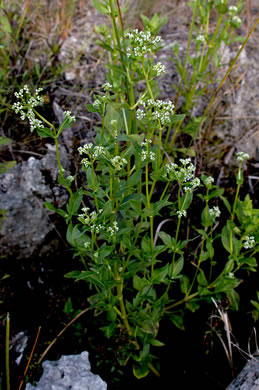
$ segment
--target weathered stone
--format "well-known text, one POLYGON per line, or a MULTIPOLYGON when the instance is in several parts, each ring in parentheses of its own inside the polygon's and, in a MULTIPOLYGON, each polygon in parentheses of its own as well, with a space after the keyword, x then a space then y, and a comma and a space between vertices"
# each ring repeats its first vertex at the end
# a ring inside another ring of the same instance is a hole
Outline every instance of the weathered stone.
POLYGON ((247 363, 241 372, 227 388, 226 390, 258 390, 259 388, 259 350, 247 363))
POLYGON ((92 373, 88 356, 88 352, 83 352, 79 355, 73 355, 63 356, 57 361, 45 361, 43 364, 43 374, 36 387, 33 386, 27 383, 26 390, 107 390, 107 385, 99 376, 92 373))
MULTIPOLYGON (((26 161, 18 164, 6 173, 0 176, 0 208, 5 210, 5 217, 2 221, 1 225, 0 240, 0 256, 4 258, 14 256, 18 259, 28 258, 37 253, 38 257, 41 250, 46 254, 46 245, 51 248, 51 243, 46 243, 46 236, 55 228, 49 218, 50 212, 44 207, 43 202, 54 202, 56 207, 61 207, 66 203, 68 196, 63 188, 57 185, 57 174, 58 172, 55 152, 52 145, 48 145, 48 152, 41 160, 31 157, 26 161)), ((68 162, 63 146, 61 149, 62 163, 64 168, 68 169, 68 162)))

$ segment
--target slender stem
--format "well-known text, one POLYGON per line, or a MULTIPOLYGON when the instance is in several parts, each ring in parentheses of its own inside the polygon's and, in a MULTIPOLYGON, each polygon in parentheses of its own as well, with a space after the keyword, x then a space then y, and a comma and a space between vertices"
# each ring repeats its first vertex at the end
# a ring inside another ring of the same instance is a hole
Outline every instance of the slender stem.
POLYGON ((224 77, 219 86, 216 90, 209 103, 203 115, 203 122, 206 117, 206 116, 214 101, 219 91, 222 87, 229 75, 238 59, 240 55, 247 43, 250 37, 259 21, 259 15, 254 24, 243 43, 239 50, 237 54, 227 71, 224 77))
POLYGON ((53 129, 54 133, 55 136, 56 134, 56 130, 53 124, 52 124, 42 116, 33 108, 32 107, 33 112, 43 121, 49 126, 53 129))
POLYGON ((161 196, 159 200, 161 201, 164 197, 166 193, 169 186, 170 182, 168 181, 165 187, 161 196))
POLYGON ((178 88, 177 95, 175 101, 175 106, 177 109, 177 105, 181 90, 182 84, 186 77, 187 63, 188 58, 189 54, 192 37, 196 16, 197 13, 199 0, 196 0, 195 3, 194 12, 193 10, 192 20, 189 32, 187 47, 184 63, 182 72, 181 76, 181 80, 178 88))
POLYGON ((116 282, 117 280, 117 288, 116 286, 117 292, 117 298, 119 302, 121 315, 121 319, 123 320, 124 325, 127 330, 129 335, 133 337, 133 333, 128 321, 126 310, 123 297, 123 280, 119 275, 117 263, 115 263, 114 267, 114 271, 116 282))
POLYGON ((173 308, 178 306, 189 301, 195 297, 200 293, 196 292, 192 294, 188 296, 187 296, 181 300, 178 301, 164 308, 164 312, 166 312, 172 309, 173 308))
POLYGON ((20 383, 19 388, 18 390, 21 390, 22 386, 24 382, 24 379, 28 370, 33 354, 38 340, 41 329, 41 328, 39 325, 36 337, 30 354, 29 358, 27 362, 26 367, 24 371, 23 378, 20 383))

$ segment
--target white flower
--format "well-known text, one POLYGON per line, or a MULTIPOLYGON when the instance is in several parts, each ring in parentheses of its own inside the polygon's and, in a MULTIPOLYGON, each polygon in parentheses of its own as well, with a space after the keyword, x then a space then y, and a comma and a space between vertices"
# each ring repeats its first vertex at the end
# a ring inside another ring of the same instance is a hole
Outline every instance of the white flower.
POLYGON ((115 221, 114 223, 113 221, 112 227, 110 227, 112 226, 108 227, 107 231, 110 235, 111 237, 114 236, 119 229, 118 227, 118 223, 115 221))
POLYGON ((68 182, 71 184, 74 180, 74 176, 71 176, 71 175, 67 177, 68 182))
POLYGON ((127 55, 129 58, 136 59, 140 59, 144 57, 146 53, 152 53, 157 50, 162 41, 161 37, 157 36, 156 38, 152 38, 151 33, 149 30, 143 31, 138 31, 138 29, 135 29, 125 34, 126 38, 128 38, 130 42, 129 41, 129 46, 127 49, 127 55))
POLYGON ((108 83, 103 84, 102 87, 105 91, 108 91, 112 89, 112 85, 111 84, 107 82, 108 83))
POLYGON ((242 20, 236 15, 232 17, 231 22, 237 27, 238 27, 242 24, 242 20))
POLYGON ((255 236, 246 236, 245 239, 245 243, 244 241, 243 247, 246 249, 250 249, 254 247, 256 243, 254 237, 255 236))
POLYGON ((245 160, 251 159, 250 158, 249 154, 243 152, 239 152, 237 153, 236 154, 237 160, 241 162, 245 160))
POLYGON ((75 117, 76 116, 72 116, 70 111, 65 111, 64 114, 65 118, 69 120, 70 122, 74 122, 76 120, 75 117))
POLYGON ((94 149, 93 153, 93 157, 96 158, 99 156, 104 155, 107 153, 105 147, 101 146, 95 146, 94 149))
POLYGON ((186 210, 182 210, 180 211, 180 210, 175 213, 178 215, 178 218, 185 217, 186 217, 187 213, 186 214, 186 210))
POLYGON ((153 71, 155 76, 158 77, 159 77, 165 74, 166 73, 166 69, 164 64, 163 66, 159 61, 157 64, 153 66, 153 71))
POLYGON ((89 144, 85 144, 83 147, 79 147, 78 150, 79 154, 82 155, 83 153, 88 154, 89 154, 90 150, 92 149, 93 145, 92 143, 87 143, 89 144))
POLYGON ((229 6, 228 11, 231 15, 232 13, 232 15, 237 13, 238 11, 237 7, 232 5, 233 6, 229 6))
POLYGON ((123 167, 123 166, 127 164, 127 160, 119 156, 115 156, 112 160, 111 158, 111 162, 114 167, 114 168, 116 171, 120 171, 123 167))
POLYGON ((16 114, 20 114, 20 117, 23 121, 27 117, 29 121, 31 133, 35 128, 44 128, 44 124, 41 120, 37 119, 33 110, 35 106, 41 105, 45 100, 39 96, 39 92, 41 92, 42 88, 36 89, 35 94, 32 96, 27 85, 25 85, 19 92, 15 92, 15 97, 19 100, 13 104, 12 107, 16 114))
POLYGON ((205 36, 200 34, 200 35, 197 36, 196 39, 197 42, 201 42, 204 43, 205 41, 205 36))
POLYGON ((204 184, 208 187, 214 182, 214 178, 210 176, 208 178, 207 176, 204 180, 204 184))
POLYGON ((84 167, 85 168, 87 169, 90 165, 91 167, 91 165, 90 161, 86 158, 83 158, 81 161, 81 163, 84 167))
POLYGON ((219 217, 221 213, 221 212, 218 206, 213 206, 213 208, 209 209, 209 214, 213 220, 214 219, 215 219, 219 217))
POLYGON ((136 112, 136 116, 139 121, 142 121, 145 117, 146 115, 144 110, 140 109, 139 108, 136 112))

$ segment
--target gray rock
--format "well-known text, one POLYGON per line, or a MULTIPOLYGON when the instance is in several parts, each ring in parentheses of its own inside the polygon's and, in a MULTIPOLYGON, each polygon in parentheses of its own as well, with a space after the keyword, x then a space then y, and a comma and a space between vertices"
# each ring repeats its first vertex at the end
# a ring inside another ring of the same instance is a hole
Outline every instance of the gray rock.
POLYGON ((257 351, 252 358, 247 363, 241 372, 227 388, 226 390, 258 390, 259 388, 259 351, 257 351))
MULTIPOLYGON (((5 210, 5 218, 1 221, 0 244, 0 256, 6 258, 14 256, 18 259, 28 258, 36 254, 39 256, 42 249, 43 253, 49 252, 47 247, 53 247, 53 243, 46 243, 46 236, 55 228, 49 218, 50 212, 44 207, 43 202, 54 202, 57 208, 61 207, 65 204, 68 197, 65 190, 57 184, 57 164, 55 154, 52 145, 49 145, 47 154, 41 160, 31 157, 26 161, 18 164, 6 173, 0 176, 0 208, 5 210)), ((65 155, 64 148, 61 148, 62 163, 64 168, 68 169, 68 161, 65 155)))
POLYGON ((88 356, 88 352, 83 352, 79 355, 73 355, 63 356, 57 361, 45 361, 43 364, 43 374, 39 382, 35 387, 28 383, 25 390, 107 390, 107 385, 99 376, 92 373, 88 356))

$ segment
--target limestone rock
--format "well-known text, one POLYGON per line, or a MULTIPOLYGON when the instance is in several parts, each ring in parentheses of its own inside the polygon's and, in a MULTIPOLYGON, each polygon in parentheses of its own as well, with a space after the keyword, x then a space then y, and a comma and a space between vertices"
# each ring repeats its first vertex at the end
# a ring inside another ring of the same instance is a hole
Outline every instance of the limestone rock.
POLYGON ((88 356, 88 352, 83 352, 79 355, 73 355, 63 356, 57 361, 45 361, 43 364, 43 374, 36 387, 33 386, 27 383, 26 390, 107 390, 107 385, 99 376, 92 373, 88 356))

